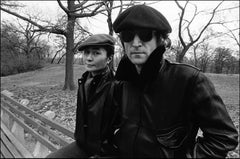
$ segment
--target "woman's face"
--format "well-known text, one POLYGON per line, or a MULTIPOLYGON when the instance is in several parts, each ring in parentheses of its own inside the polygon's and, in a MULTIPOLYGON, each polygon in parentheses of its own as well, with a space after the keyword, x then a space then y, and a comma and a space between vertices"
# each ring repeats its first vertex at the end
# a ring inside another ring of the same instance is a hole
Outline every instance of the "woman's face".
POLYGON ((111 60, 108 56, 107 58, 107 51, 102 47, 89 47, 84 50, 83 59, 84 64, 87 71, 94 73, 100 72, 99 71, 104 69, 110 61, 111 60))

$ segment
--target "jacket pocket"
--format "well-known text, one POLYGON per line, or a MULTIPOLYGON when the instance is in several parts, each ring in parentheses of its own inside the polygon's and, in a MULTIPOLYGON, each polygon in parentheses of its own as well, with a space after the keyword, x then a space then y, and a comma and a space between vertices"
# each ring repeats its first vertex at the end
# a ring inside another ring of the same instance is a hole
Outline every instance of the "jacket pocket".
POLYGON ((182 125, 179 125, 179 124, 170 128, 159 130, 157 132, 157 139, 159 143, 163 146, 167 148, 173 149, 177 149, 181 147, 186 139, 187 139, 187 133, 188 135, 187 127, 182 125))
POLYGON ((165 129, 158 130, 157 133, 156 137, 159 144, 164 155, 164 157, 168 158, 181 157, 185 156, 187 154, 183 154, 183 145, 186 140, 188 135, 188 131, 187 127, 181 124, 179 124, 172 127, 165 129))

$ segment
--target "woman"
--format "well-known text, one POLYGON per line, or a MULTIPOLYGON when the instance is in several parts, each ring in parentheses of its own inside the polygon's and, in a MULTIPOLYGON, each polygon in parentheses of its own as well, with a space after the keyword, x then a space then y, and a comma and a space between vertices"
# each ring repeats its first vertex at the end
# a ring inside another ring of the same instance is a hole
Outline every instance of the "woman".
POLYGON ((107 66, 111 61, 113 57, 114 51, 114 46, 115 40, 112 36, 105 34, 97 34, 91 36, 78 47, 78 51, 83 51, 83 59, 86 70, 83 74, 81 79, 78 80, 79 87, 78 90, 77 99, 76 126, 74 134, 76 141, 67 146, 64 147, 56 152, 49 155, 48 158, 55 158, 57 157, 66 158, 89 157, 109 155, 114 152, 111 142, 112 139, 110 134, 113 134, 114 129, 112 124, 115 120, 117 109, 111 105, 111 93, 112 89, 113 71, 107 66))

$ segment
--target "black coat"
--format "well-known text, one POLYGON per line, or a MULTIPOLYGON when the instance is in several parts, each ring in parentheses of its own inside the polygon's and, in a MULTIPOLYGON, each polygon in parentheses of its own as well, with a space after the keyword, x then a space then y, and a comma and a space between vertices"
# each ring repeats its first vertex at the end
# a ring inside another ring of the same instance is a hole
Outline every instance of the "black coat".
POLYGON ((79 85, 77 97, 76 125, 75 131, 74 135, 78 145, 87 152, 89 156, 94 155, 103 155, 107 150, 109 146, 109 142, 111 142, 111 134, 113 134, 113 130, 112 123, 114 120, 117 109, 111 105, 112 101, 111 100, 112 92, 111 94, 112 86, 113 74, 109 69, 108 72, 103 75, 99 75, 95 76, 92 82, 91 87, 91 91, 87 102, 85 93, 86 94, 84 85, 87 79, 89 72, 84 73, 81 79, 78 80, 79 85))
POLYGON ((119 150, 121 155, 125 157, 162 157, 166 158, 181 157, 225 157, 228 151, 235 149, 238 143, 238 133, 230 117, 222 100, 215 90, 214 86, 208 78, 198 69, 189 65, 176 63, 172 63, 166 60, 162 59, 162 55, 166 49, 159 46, 151 55, 143 67, 140 75, 138 75, 133 64, 126 58, 120 62, 116 75, 116 80, 123 81, 116 85, 116 98, 120 104, 121 108, 121 123, 118 130, 115 134, 115 143, 119 150), (199 127, 203 132, 203 137, 196 137, 199 127))

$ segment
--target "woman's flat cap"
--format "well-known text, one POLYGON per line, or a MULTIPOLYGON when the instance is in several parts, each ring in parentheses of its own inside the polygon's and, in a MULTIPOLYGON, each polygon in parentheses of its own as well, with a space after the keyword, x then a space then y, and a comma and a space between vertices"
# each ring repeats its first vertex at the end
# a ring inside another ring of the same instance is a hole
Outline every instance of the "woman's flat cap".
POLYGON ((116 41, 115 38, 110 35, 106 34, 97 34, 90 36, 90 37, 79 45, 78 50, 81 51, 85 49, 86 47, 93 46, 110 46, 114 47, 115 41, 116 41))
POLYGON ((136 5, 127 9, 119 15, 113 24, 113 28, 116 33, 118 33, 124 30, 132 30, 137 28, 150 29, 160 31, 160 32, 171 33, 172 29, 168 21, 167 20, 160 12, 153 8, 145 5, 136 5))

